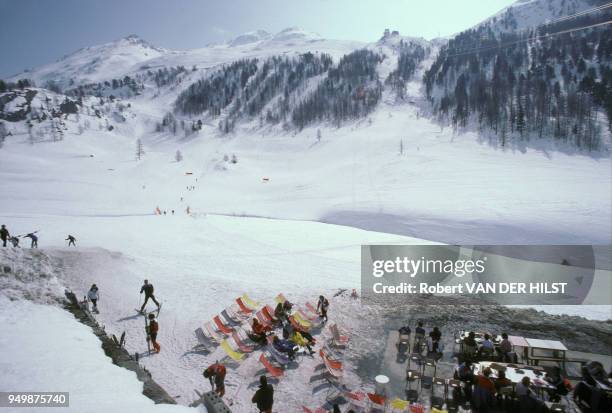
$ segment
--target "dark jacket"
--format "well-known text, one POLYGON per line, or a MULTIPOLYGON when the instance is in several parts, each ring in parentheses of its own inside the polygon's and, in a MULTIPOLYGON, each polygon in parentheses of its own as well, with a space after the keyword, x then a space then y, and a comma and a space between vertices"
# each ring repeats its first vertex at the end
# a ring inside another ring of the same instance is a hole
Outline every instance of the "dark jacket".
POLYGON ((257 407, 260 411, 271 409, 273 405, 273 396, 274 390, 271 384, 267 384, 265 387, 260 385, 260 387, 253 396, 252 401, 254 403, 256 403, 257 407))
POLYGON ((154 288, 152 284, 146 284, 141 287, 141 294, 144 290, 145 295, 148 296, 152 296, 154 291, 154 288))
POLYGON ((9 237, 9 231, 5 228, 1 228, 0 231, 0 239, 5 240, 9 237))

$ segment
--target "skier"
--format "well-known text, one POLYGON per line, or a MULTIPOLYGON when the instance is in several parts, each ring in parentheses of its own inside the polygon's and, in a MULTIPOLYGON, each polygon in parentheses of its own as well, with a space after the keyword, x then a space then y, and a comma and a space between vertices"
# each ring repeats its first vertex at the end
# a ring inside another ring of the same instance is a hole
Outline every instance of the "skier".
POLYGON ((38 238, 35 234, 39 231, 36 231, 32 233, 29 233, 23 237, 26 238, 30 238, 31 240, 31 248, 38 248, 38 238))
POLYGON ((97 285, 93 283, 90 289, 87 294, 87 298, 92 302, 93 306, 92 312, 99 313, 97 306, 97 302, 99 298, 98 289, 97 285))
POLYGON ((157 342, 156 340, 159 328, 159 326, 155 318, 154 314, 151 313, 147 316, 149 317, 148 334, 148 338, 151 342, 153 346, 156 353, 160 353, 160 346, 157 342))
POLYGON ((210 384, 213 391, 219 395, 219 397, 223 397, 225 393, 225 387, 224 382, 226 374, 226 370, 225 366, 217 361, 213 364, 208 367, 203 373, 204 377, 209 379, 210 384))
POLYGON ((9 231, 8 230, 4 224, 2 224, 0 230, 0 239, 2 240, 3 246, 4 247, 8 246, 7 245, 7 240, 9 239, 10 235, 9 231))
POLYGON ((273 396, 274 390, 272 385, 268 384, 266 376, 262 375, 260 378, 260 384, 259 389, 255 393, 252 399, 252 403, 255 403, 260 413, 271 413, 273 405, 273 396))
POLYGON ((146 305, 149 299, 150 298, 157 306, 159 311, 160 306, 159 302, 156 299, 154 295, 154 289, 153 285, 148 283, 148 280, 145 279, 140 291, 140 294, 145 293, 145 299, 140 310, 140 313, 143 313, 146 305))
POLYGON ((324 319, 324 322, 328 320, 327 312, 329 305, 329 301, 322 295, 321 295, 318 302, 317 307, 317 311, 320 311, 320 318, 324 319))
POLYGON ((66 240, 67 241, 69 241, 68 246, 72 246, 71 245, 76 247, 75 240, 76 242, 76 238, 74 236, 70 235, 69 234, 66 240))

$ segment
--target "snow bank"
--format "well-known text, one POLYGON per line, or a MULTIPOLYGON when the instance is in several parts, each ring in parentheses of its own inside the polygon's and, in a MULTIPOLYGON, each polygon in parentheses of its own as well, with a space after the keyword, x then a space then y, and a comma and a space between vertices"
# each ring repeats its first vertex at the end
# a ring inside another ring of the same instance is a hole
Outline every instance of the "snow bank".
MULTIPOLYGON (((137 380, 135 374, 112 364, 102 351, 99 340, 92 333, 90 328, 80 324, 67 312, 56 307, 41 305, 22 300, 12 301, 0 294, 0 329, 4 332, 0 337, 0 391, 54 391, 70 393, 70 407, 61 411, 97 413, 107 413, 111 411, 119 413, 143 412, 163 413, 196 412, 200 410, 180 406, 156 405, 142 394, 142 383, 137 380)), ((39 408, 19 408, 20 412, 39 412, 39 408)))

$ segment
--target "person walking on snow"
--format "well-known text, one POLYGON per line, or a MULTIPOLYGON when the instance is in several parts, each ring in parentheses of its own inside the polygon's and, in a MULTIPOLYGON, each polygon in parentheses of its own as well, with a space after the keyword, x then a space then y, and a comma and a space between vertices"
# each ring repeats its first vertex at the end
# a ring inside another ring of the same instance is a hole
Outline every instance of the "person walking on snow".
POLYGON ((153 285, 148 283, 148 280, 145 279, 140 291, 140 294, 145 293, 145 299, 140 310, 140 313, 143 313, 146 305, 149 299, 150 299, 157 305, 158 309, 160 308, 160 304, 159 303, 156 299, 154 295, 154 289, 153 285))
POLYGON ((29 233, 23 237, 26 238, 30 238, 31 240, 31 248, 38 248, 38 237, 34 234, 38 231, 36 231, 32 233, 29 233))
POLYGON ((259 388, 255 393, 252 399, 252 403, 255 403, 260 413, 271 413, 273 405, 273 396, 274 390, 272 385, 268 384, 266 376, 262 375, 260 378, 260 384, 259 388))
POLYGON ((321 295, 318 302, 317 307, 317 311, 321 312, 320 313, 320 318, 324 319, 324 322, 328 320, 327 312, 329 305, 329 301, 322 295, 321 295))
POLYGON ((68 235, 68 239, 67 237, 66 241, 70 241, 68 243, 69 248, 71 245, 76 247, 75 240, 76 242, 76 238, 74 236, 70 235, 68 235))
POLYGON ((2 240, 3 246, 4 247, 8 246, 7 245, 7 241, 10 237, 10 234, 8 230, 4 224, 2 224, 0 228, 0 239, 2 240))
POLYGON ((98 298, 99 300, 98 287, 94 284, 93 283, 90 289, 87 294, 87 298, 92 302, 93 306, 93 312, 98 313, 97 304, 98 298))
POLYGON ((209 379, 210 384, 213 391, 218 394, 219 397, 223 397, 225 393, 225 387, 224 382, 226 374, 226 370, 225 366, 217 361, 213 364, 208 367, 203 373, 204 377, 209 379))
POLYGON ((159 328, 158 322, 156 321, 155 316, 152 312, 149 316, 148 334, 152 344, 155 352, 158 353, 160 352, 160 346, 156 341, 159 328))

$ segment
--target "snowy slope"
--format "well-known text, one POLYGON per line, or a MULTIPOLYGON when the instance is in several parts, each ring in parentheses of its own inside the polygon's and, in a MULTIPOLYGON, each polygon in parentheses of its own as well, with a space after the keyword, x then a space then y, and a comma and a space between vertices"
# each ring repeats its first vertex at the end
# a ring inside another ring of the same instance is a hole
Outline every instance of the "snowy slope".
MULTIPOLYGON (((110 359, 104 355, 97 338, 93 335, 88 327, 76 323, 72 315, 59 308, 37 304, 27 301, 11 301, 0 293, 0 328, 11 334, 1 334, 0 339, 0 364, 2 371, 0 378, 0 391, 48 391, 69 392, 69 408, 60 411, 73 412, 101 413, 110 411, 172 413, 189 412, 194 413, 199 411, 181 406, 157 405, 141 394, 142 384, 137 381, 134 374, 110 363, 110 359), (121 400, 120 408, 116 400, 121 400)), ((39 412, 41 408, 5 408, 4 411, 39 412)))
POLYGON ((337 58, 363 45, 363 42, 323 39, 318 35, 293 26, 273 35, 262 30, 246 33, 224 43, 188 50, 172 50, 155 47, 137 36, 133 35, 108 43, 81 49, 50 64, 45 65, 14 76, 10 80, 30 78, 38 85, 43 86, 50 80, 64 88, 72 87, 82 84, 93 83, 164 67, 184 66, 188 68, 196 67, 204 69, 246 58, 261 57, 290 53, 303 53, 307 51, 318 51, 322 53, 328 53, 337 58))
POLYGON ((38 86, 45 86, 46 82, 53 81, 61 87, 66 87, 75 84, 83 84, 121 77, 135 70, 147 61, 167 53, 167 51, 153 46, 135 35, 131 35, 115 41, 100 45, 83 48, 54 62, 15 76, 12 79, 29 78, 35 81, 38 86))
POLYGON ((510 31, 526 29, 550 22, 561 17, 572 15, 598 6, 607 2, 600 0, 519 0, 487 19, 477 25, 478 26, 490 24, 494 31, 510 31))

